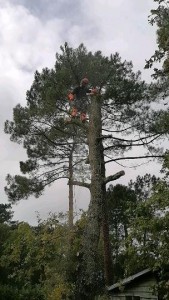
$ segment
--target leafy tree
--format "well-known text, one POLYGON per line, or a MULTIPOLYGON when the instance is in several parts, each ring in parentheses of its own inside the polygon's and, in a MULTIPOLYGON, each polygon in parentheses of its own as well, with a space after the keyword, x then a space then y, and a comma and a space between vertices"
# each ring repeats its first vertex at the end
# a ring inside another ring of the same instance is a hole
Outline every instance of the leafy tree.
POLYGON ((168 191, 169 193, 168 183, 164 180, 160 180, 155 186, 153 192, 149 198, 145 201, 140 204, 137 209, 137 219, 134 220, 130 234, 130 243, 132 240, 132 244, 133 253, 137 253, 137 257, 139 258, 139 263, 142 268, 146 266, 150 267, 155 270, 159 272, 159 284, 158 288, 161 295, 163 295, 164 299, 168 299, 168 288, 167 284, 168 280, 168 261, 167 257, 169 241, 168 230, 167 231, 169 218, 168 210, 169 206, 168 201, 168 191))
MULTIPOLYGON (((0 297, 3 299, 36 299, 79 299, 79 292, 78 288, 79 284, 79 275, 81 264, 80 247, 81 249, 82 238, 87 218, 85 214, 75 223, 71 248, 68 242, 70 233, 64 214, 55 215, 51 215, 46 221, 39 220, 38 226, 32 228, 29 224, 21 222, 18 226, 18 228, 12 229, 11 233, 4 243, 1 253, 0 264, 5 270, 6 279, 4 282, 4 275, 3 278, 3 282, 0 283, 0 297)), ((100 251, 100 259, 98 262, 98 271, 101 272, 102 254, 100 251)), ((97 292, 95 289, 94 294, 102 293, 103 283, 102 281, 102 286, 98 287, 97 292)))
MULTIPOLYGON (((151 92, 154 98, 160 102, 161 106, 161 111, 155 112, 153 116, 154 120, 152 128, 152 132, 162 134, 168 138, 169 128, 169 117, 167 105, 168 103, 169 87, 168 83, 169 67, 169 38, 168 40, 169 32, 169 1, 165 0, 154 0, 157 4, 156 9, 152 9, 149 17, 149 21, 151 25, 156 25, 157 27, 156 36, 157 34, 157 49, 150 59, 146 61, 146 65, 145 68, 150 68, 154 66, 156 62, 160 63, 160 68, 154 68, 154 73, 152 76, 156 80, 152 88, 151 92)), ((164 164, 164 169, 168 166, 168 151, 166 151, 165 159, 164 164)))
POLYGON ((136 179, 133 183, 132 179, 129 183, 129 186, 134 192, 136 196, 138 202, 139 201, 145 201, 150 197, 153 192, 154 188, 160 179, 160 178, 150 174, 145 174, 143 177, 139 176, 138 175, 136 179))
MULTIPOLYGON (((3 248, 4 243, 10 238, 11 230, 10 226, 13 222, 11 221, 13 214, 13 213, 11 210, 11 204, 0 204, 0 237, 1 235, 0 244, 0 257, 2 256, 3 248)), ((4 285, 7 283, 7 279, 8 273, 5 266, 0 266, 0 297, 4 298, 5 299, 11 299, 10 296, 10 292, 6 286, 4 285)), ((12 291, 11 293, 11 298, 14 292, 14 290, 12 295, 12 291)))
POLYGON ((17 105, 14 109, 14 120, 5 122, 5 132, 11 135, 11 141, 22 143, 27 152, 29 159, 25 162, 20 162, 21 171, 29 176, 7 176, 7 184, 6 191, 10 200, 15 202, 32 194, 39 197, 47 185, 61 178, 70 179, 69 172, 70 154, 74 145, 73 168, 74 174, 78 174, 76 167, 81 170, 82 180, 75 175, 69 184, 79 185, 90 189, 91 197, 88 213, 88 220, 84 236, 82 249, 83 255, 83 271, 81 275, 83 286, 85 279, 88 300, 90 292, 93 288, 92 284, 100 280, 97 271, 98 244, 100 235, 100 229, 102 225, 104 242, 105 277, 108 285, 112 280, 111 262, 110 258, 111 254, 108 236, 107 205, 105 198, 106 190, 106 184, 124 175, 124 171, 106 177, 106 165, 111 162, 115 162, 124 159, 133 159, 139 157, 123 156, 126 152, 134 148, 140 148, 144 151, 140 158, 162 156, 155 149, 153 142, 163 134, 151 132, 152 120, 150 116, 151 107, 148 86, 140 77, 140 72, 134 73, 131 62, 122 61, 118 53, 106 57, 99 51, 89 53, 82 43, 77 49, 72 49, 66 44, 61 49, 61 53, 57 54, 55 68, 51 70, 44 69, 41 74, 36 72, 32 87, 27 93, 27 106, 17 105), (84 74, 88 76, 92 86, 97 86, 99 94, 89 99, 89 123, 84 125, 77 122, 67 125, 65 120, 68 113, 66 96, 68 92, 75 84, 79 83, 84 74), (84 177, 84 158, 88 144, 89 151, 90 171, 90 184, 84 177), (133 138, 133 134, 137 134, 138 138, 133 138))
POLYGON ((154 77, 156 78, 160 77, 164 79, 165 82, 165 77, 168 76, 168 71, 169 71, 168 67, 169 57, 168 58, 169 44, 168 36, 169 28, 169 22, 168 18, 169 14, 169 1, 165 0, 155 0, 153 1, 158 3, 158 4, 157 8, 151 10, 151 14, 149 17, 149 23, 152 25, 156 25, 157 27, 157 32, 156 30, 157 38, 157 44, 158 48, 152 56, 147 62, 146 60, 146 68, 151 68, 155 62, 163 62, 161 71, 160 69, 154 68, 155 74, 154 72, 154 77))
POLYGON ((0 261, 0 265, 6 272, 6 280, 3 284, 1 290, 1 297, 2 297, 6 288, 14 292, 10 299, 30 299, 30 297, 33 299, 43 299, 38 291, 39 280, 41 265, 38 266, 38 262, 35 263, 36 244, 34 234, 32 230, 29 225, 25 223, 20 223, 16 229, 10 231, 10 235, 3 245, 1 258, 0 261))
POLYGON ((135 211, 135 218, 131 218, 129 234, 127 239, 129 247, 127 249, 125 256, 126 259, 124 263, 125 269, 125 275, 129 275, 134 273, 147 267, 151 268, 158 273, 158 285, 155 287, 158 291, 161 299, 168 299, 168 261, 167 257, 169 241, 168 230, 167 231, 169 218, 168 209, 169 209, 168 198, 169 187, 166 179, 158 179, 153 176, 151 177, 147 174, 142 178, 138 177, 135 183, 132 183, 132 186, 135 190, 138 202, 135 211), (138 187, 140 182, 142 186, 142 191, 138 187))
POLYGON ((0 223, 8 222, 11 221, 11 220, 13 216, 13 212, 11 210, 11 204, 0 204, 0 223))
POLYGON ((114 186, 110 185, 107 191, 107 198, 109 210, 109 222, 112 250, 113 261, 113 265, 115 276, 115 281, 119 280, 119 278, 123 278, 124 274, 124 265, 126 258, 126 251, 129 247, 128 242, 128 237, 131 224, 131 219, 135 218, 135 212, 137 205, 137 200, 135 192, 129 187, 122 185, 118 184, 114 186))
POLYGON ((151 174, 147 174, 142 177, 138 176, 135 181, 130 181, 127 187, 119 184, 114 186, 110 185, 107 191, 107 198, 109 205, 109 218, 111 238, 114 269, 116 277, 116 281, 139 271, 150 265, 150 245, 158 243, 152 236, 151 240, 147 223, 154 218, 156 211, 152 209, 151 204, 148 205, 150 197, 154 194, 154 190, 160 179, 150 175, 151 174), (142 256, 140 250, 142 246, 142 256), (137 247, 139 247, 139 252, 137 248, 137 247), (138 238, 139 233, 139 240, 138 238))
POLYGON ((38 227, 32 227, 26 223, 20 223, 16 229, 12 230, 10 235, 3 245, 3 249, 0 261, 0 265, 6 270, 7 275, 7 279, 5 283, 3 283, 1 290, 1 297, 5 292, 5 288, 9 287, 9 291, 15 291, 17 295, 10 299, 53 299, 52 295, 58 286, 63 286, 63 290, 72 284, 68 283, 74 280, 70 277, 68 282, 68 277, 65 272, 69 272, 67 259, 68 252, 67 243, 69 231, 66 225, 61 217, 52 216, 47 220, 39 223, 38 227))
MULTIPOLYGON (((160 179, 148 174, 142 177, 138 176, 135 181, 130 181, 128 187, 120 185, 110 186, 107 192, 107 195, 109 203, 109 218, 111 231, 111 237, 115 268, 116 272, 117 280, 133 274, 147 267, 151 268, 158 273, 158 285, 154 287, 158 291, 161 298, 159 299, 168 299, 168 269, 169 269, 167 256, 169 251, 168 246, 168 216, 169 218, 168 210, 169 206, 168 201, 168 194, 169 190, 168 181, 168 171, 167 173, 167 177, 160 179), (127 230, 123 230, 126 225, 127 230)), ((167 169, 167 164, 165 166, 167 169)))

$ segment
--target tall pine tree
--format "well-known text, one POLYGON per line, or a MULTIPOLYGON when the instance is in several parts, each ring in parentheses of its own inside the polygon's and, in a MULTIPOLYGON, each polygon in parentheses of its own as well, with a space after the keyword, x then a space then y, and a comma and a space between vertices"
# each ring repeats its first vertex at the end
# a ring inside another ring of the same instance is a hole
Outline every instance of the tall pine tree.
POLYGON ((106 165, 111 162, 115 162, 124 159, 130 159, 161 156, 153 144, 162 134, 151 132, 152 120, 150 116, 151 106, 151 100, 149 92, 149 87, 140 77, 140 72, 134 73, 131 62, 122 61, 118 53, 106 57, 99 51, 94 53, 88 52, 82 43, 76 50, 66 44, 61 49, 61 53, 56 55, 56 61, 55 68, 51 70, 45 69, 40 73, 36 72, 32 87, 27 93, 27 106, 17 105, 14 109, 14 117, 12 122, 6 120, 5 127, 5 132, 11 135, 11 141, 22 143, 27 152, 29 159, 25 162, 20 162, 21 171, 29 176, 7 176, 7 184, 6 191, 10 200, 14 202, 23 198, 27 198, 32 194, 39 197, 47 185, 61 178, 70 179, 70 156, 73 150, 72 164, 74 180, 71 179, 71 184, 83 186, 90 190, 91 198, 88 213, 88 220, 82 245, 83 267, 80 275, 82 284, 86 286, 86 298, 91 293, 93 284, 99 282, 99 274, 97 274, 97 252, 100 230, 102 226, 104 241, 105 277, 107 285, 113 281, 113 274, 111 268, 111 255, 107 221, 106 184, 124 175, 124 170, 106 177, 106 165), (77 122, 67 124, 66 120, 68 113, 67 93, 87 74, 91 87, 97 87, 98 94, 89 98, 89 123, 84 124, 77 122), (89 152, 90 172, 90 181, 85 178, 87 174, 84 163, 87 148, 89 152), (136 148, 140 149, 140 155, 126 156, 126 152, 136 148), (81 169, 81 181, 78 175, 81 169))

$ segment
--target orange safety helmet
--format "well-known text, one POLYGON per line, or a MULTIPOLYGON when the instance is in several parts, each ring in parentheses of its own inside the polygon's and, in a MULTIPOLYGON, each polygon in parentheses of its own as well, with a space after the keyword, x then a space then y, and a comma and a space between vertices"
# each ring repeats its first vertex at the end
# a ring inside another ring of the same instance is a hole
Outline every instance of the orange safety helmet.
POLYGON ((68 94, 68 99, 69 101, 73 101, 74 99, 74 95, 71 93, 68 94))
POLYGON ((81 80, 81 84, 84 85, 85 83, 85 85, 89 83, 89 82, 88 78, 84 78, 81 80))

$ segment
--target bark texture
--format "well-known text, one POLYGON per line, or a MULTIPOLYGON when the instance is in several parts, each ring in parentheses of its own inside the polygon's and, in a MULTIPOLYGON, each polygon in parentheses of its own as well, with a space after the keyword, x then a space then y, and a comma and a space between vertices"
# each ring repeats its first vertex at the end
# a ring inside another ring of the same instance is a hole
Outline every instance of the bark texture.
POLYGON ((84 240, 83 244, 84 254, 84 260, 86 276, 88 278, 89 284, 92 284, 92 281, 97 282, 98 256, 98 244, 100 236, 100 231, 102 227, 104 246, 104 258, 105 280, 107 285, 111 284, 113 275, 112 272, 111 255, 109 237, 109 230, 106 204, 105 169, 103 149, 102 139, 100 138, 102 133, 101 114, 101 102, 102 100, 100 95, 91 97, 88 138, 89 148, 89 158, 91 170, 91 183, 90 185, 91 199, 88 212, 88 223, 86 228, 84 240))

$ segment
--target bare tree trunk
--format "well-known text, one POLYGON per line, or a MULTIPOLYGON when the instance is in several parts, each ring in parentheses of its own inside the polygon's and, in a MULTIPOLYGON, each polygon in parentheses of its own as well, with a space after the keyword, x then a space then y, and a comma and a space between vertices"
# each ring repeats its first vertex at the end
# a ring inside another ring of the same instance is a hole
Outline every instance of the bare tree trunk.
POLYGON ((102 219, 102 169, 100 157, 101 157, 100 148, 100 141, 99 137, 101 136, 101 105, 96 105, 96 97, 92 97, 90 110, 89 129, 88 139, 89 147, 89 158, 91 169, 91 183, 90 187, 91 197, 88 213, 88 221, 85 233, 83 248, 84 248, 84 259, 86 275, 86 279, 87 277, 90 285, 91 284, 98 279, 95 279, 98 261, 98 245, 100 234, 100 227, 102 219))
POLYGON ((98 244, 100 236, 101 225, 103 230, 104 250, 105 278, 106 284, 111 284, 112 280, 111 255, 109 237, 109 230, 107 214, 106 199, 105 176, 105 166, 104 161, 103 148, 101 136, 102 132, 101 115, 101 96, 94 96, 91 100, 88 140, 89 146, 89 158, 91 169, 91 186, 90 184, 91 199, 88 212, 88 216, 89 220, 86 228, 84 242, 83 247, 86 276, 90 280, 89 285, 93 280, 96 284, 97 278, 96 273, 98 262, 98 244))
POLYGON ((69 229, 72 230, 73 228, 73 183, 72 185, 73 179, 73 148, 71 152, 70 151, 69 162, 69 204, 68 219, 69 229))
MULTIPOLYGON (((109 233, 108 213, 106 198, 103 199, 102 214, 102 225, 104 248, 104 268, 105 278, 105 282, 107 286, 111 285, 113 282, 114 276, 113 271, 112 258, 111 253, 111 249, 109 233)), ((105 196, 106 194, 106 188, 105 190, 105 196)))

